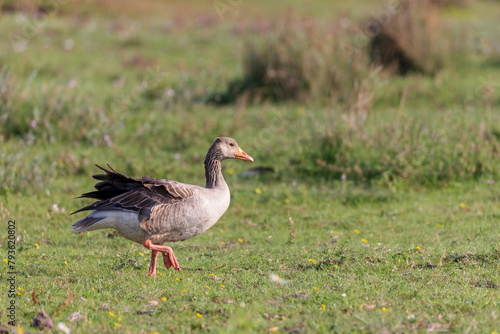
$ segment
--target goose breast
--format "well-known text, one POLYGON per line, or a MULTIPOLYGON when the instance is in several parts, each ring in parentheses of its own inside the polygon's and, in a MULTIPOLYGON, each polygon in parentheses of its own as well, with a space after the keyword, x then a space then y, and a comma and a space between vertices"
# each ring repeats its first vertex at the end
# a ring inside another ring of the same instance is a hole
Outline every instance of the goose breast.
POLYGON ((152 208, 151 213, 149 218, 141 223, 141 227, 148 232, 148 239, 155 243, 159 243, 181 241, 194 237, 204 232, 214 225, 229 207, 230 201, 230 194, 227 185, 224 189, 207 189, 199 187, 194 191, 192 196, 183 201, 158 205, 152 208))

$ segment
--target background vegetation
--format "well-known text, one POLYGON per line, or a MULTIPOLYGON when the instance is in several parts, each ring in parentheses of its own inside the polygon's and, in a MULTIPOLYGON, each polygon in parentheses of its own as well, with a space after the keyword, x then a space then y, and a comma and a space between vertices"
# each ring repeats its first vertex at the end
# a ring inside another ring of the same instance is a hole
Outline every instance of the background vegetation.
MULTIPOLYGON (((53 318, 52 331, 61 322, 73 332, 190 332, 200 330, 216 332, 406 332, 442 331, 491 333, 499 331, 499 194, 500 80, 499 4, 495 1, 398 1, 310 2, 217 1, 213 2, 113 1, 0 1, 0 145, 0 217, 17 221, 17 314, 20 328, 33 332, 32 319, 43 309, 53 318), (148 252, 108 230, 74 236, 69 227, 76 218, 67 215, 85 203, 73 199, 93 186, 94 163, 106 163, 131 176, 147 175, 203 185, 203 158, 215 136, 232 136, 256 161, 253 165, 226 160, 224 174, 232 192, 232 206, 216 226, 200 237, 172 245, 184 270, 179 273, 159 268, 159 279, 146 278, 148 252)), ((7 291, 7 262, 0 274, 2 291, 7 291)), ((1 305, 8 305, 7 293, 1 292, 1 305)), ((1 326, 8 327, 5 313, 0 314, 1 326)), ((0 246, 7 251, 6 232, 0 246)))

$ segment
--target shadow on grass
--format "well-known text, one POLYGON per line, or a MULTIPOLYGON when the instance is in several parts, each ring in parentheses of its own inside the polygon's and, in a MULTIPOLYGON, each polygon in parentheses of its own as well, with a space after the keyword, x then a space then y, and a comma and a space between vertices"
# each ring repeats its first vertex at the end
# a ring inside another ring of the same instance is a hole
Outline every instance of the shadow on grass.
POLYGON ((332 269, 336 266, 338 266, 344 264, 344 261, 340 260, 330 259, 326 259, 328 260, 321 261, 317 263, 305 264, 299 264, 298 267, 299 270, 308 270, 313 269, 317 271, 327 269, 332 269))

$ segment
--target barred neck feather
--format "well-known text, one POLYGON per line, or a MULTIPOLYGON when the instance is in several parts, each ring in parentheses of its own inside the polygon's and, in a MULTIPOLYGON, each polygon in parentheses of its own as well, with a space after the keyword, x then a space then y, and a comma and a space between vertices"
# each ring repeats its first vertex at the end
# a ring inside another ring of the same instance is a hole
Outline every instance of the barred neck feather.
POLYGON ((205 161, 206 188, 214 188, 221 184, 225 183, 221 170, 221 163, 222 157, 219 151, 212 146, 208 152, 205 161))

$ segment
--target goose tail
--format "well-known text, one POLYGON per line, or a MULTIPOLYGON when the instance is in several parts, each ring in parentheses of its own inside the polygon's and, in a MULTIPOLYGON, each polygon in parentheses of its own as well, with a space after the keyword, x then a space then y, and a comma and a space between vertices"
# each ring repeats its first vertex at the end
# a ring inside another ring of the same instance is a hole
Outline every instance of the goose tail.
POLYGON ((79 220, 72 225, 72 229, 73 229, 75 233, 83 233, 90 229, 93 225, 104 219, 106 217, 98 217, 88 216, 84 218, 79 220))

